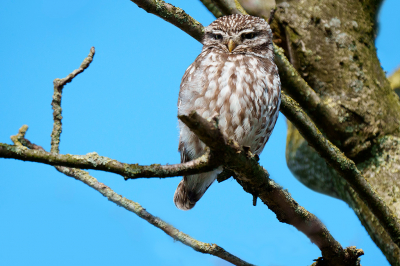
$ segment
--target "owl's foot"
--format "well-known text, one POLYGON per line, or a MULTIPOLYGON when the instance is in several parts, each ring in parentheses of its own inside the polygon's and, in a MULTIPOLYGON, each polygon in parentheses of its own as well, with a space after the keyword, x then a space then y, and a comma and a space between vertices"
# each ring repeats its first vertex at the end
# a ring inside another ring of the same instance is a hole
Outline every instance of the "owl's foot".
POLYGON ((214 114, 207 119, 207 121, 214 121, 217 125, 218 127, 219 119, 219 113, 215 112, 214 114))

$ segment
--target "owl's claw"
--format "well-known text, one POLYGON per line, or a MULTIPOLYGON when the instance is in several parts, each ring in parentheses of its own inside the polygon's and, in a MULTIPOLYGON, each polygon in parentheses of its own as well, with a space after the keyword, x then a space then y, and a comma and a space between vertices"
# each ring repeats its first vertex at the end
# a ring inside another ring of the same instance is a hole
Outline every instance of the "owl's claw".
POLYGON ((250 146, 242 146, 243 149, 247 157, 250 158, 254 157, 254 156, 251 151, 250 148, 250 146))
POLYGON ((214 114, 207 119, 207 121, 214 121, 218 127, 219 119, 219 113, 217 113, 215 112, 214 114))

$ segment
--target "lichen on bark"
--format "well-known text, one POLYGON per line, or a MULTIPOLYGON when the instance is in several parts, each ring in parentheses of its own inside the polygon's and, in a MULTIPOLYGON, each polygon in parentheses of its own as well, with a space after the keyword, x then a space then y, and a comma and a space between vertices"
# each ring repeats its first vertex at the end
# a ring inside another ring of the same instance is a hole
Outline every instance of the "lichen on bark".
POLYGON ((278 1, 277 19, 279 26, 274 28, 278 36, 282 36, 284 46, 291 61, 300 74, 320 97, 324 105, 329 106, 335 115, 315 121, 323 132, 352 159, 359 159, 371 146, 373 140, 382 134, 398 134, 400 122, 398 115, 400 111, 400 104, 397 97, 391 89, 377 58, 374 44, 375 34, 375 28, 371 16, 359 1, 278 1), (347 12, 352 9, 356 12, 347 12))
MULTIPOLYGON (((326 136, 351 158, 356 162, 358 167, 383 200, 400 217, 399 198, 400 194, 399 181, 400 158, 399 141, 400 101, 387 80, 378 60, 374 43, 376 35, 376 15, 381 1, 320 1, 316 0, 302 1, 277 1, 278 9, 273 27, 277 42, 283 48, 296 69, 321 99, 322 104, 333 111, 328 118, 324 112, 319 112, 318 108, 312 109, 302 106, 326 136)), ((298 131, 289 122, 286 154, 288 165, 292 172, 302 183, 319 192, 344 200, 355 212, 375 242, 380 248, 392 265, 400 265, 399 260, 400 254, 399 249, 390 239, 372 214, 349 186, 339 178, 335 172, 316 153, 300 135, 298 131)))

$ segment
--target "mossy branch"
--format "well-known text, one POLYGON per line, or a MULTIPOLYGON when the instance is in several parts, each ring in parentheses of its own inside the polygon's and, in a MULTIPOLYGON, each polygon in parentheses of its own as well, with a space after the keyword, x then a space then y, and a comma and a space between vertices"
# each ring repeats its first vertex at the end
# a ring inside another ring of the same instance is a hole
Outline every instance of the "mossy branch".
POLYGON ((122 163, 107 157, 101 156, 95 152, 84 155, 76 155, 51 153, 43 150, 32 150, 20 145, 11 145, 0 143, 0 157, 5 158, 16 159, 24 161, 36 162, 56 166, 74 167, 75 168, 100 170, 121 175, 126 179, 149 178, 155 177, 160 178, 188 175, 210 171, 217 167, 218 161, 213 160, 213 164, 209 162, 210 155, 206 154, 199 158, 190 162, 180 164, 166 165, 153 164, 153 165, 144 166, 137 164, 132 164, 122 163))

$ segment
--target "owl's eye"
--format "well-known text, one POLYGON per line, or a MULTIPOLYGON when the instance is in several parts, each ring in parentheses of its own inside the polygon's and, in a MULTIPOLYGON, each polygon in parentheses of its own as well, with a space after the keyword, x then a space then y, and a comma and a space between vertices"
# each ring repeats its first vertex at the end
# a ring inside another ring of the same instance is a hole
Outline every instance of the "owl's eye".
POLYGON ((249 33, 245 34, 242 34, 242 38, 245 39, 254 39, 252 38, 256 37, 256 33, 249 33))
POLYGON ((213 34, 213 38, 216 40, 221 40, 222 39, 222 35, 220 34, 213 34))

